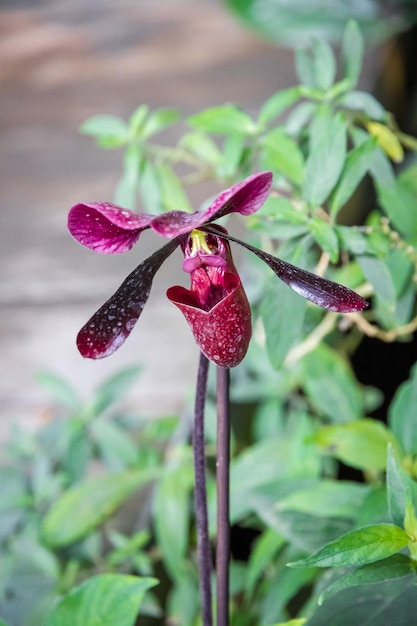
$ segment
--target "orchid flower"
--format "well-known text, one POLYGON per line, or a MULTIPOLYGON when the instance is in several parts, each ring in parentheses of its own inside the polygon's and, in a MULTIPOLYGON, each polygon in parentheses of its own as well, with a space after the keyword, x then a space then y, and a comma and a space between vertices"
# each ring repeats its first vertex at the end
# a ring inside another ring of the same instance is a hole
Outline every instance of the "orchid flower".
POLYGON ((71 208, 68 219, 68 229, 79 243, 99 253, 108 254, 122 253, 131 249, 145 229, 149 228, 170 241, 137 266, 110 299, 95 313, 78 334, 77 347, 85 358, 97 359, 109 356, 122 345, 133 329, 148 299, 154 276, 164 261, 180 246, 184 255, 182 269, 191 276, 190 290, 177 285, 168 289, 167 296, 183 313, 203 354, 217 365, 227 368, 238 365, 245 355, 251 336, 251 311, 244 289, 232 259, 229 241, 237 243, 251 251, 268 265, 282 281, 303 297, 324 308, 343 313, 361 310, 367 305, 366 301, 350 289, 296 267, 229 235, 225 228, 212 224, 215 220, 234 212, 249 215, 259 210, 268 196, 272 180, 271 172, 260 172, 225 190, 206 209, 194 212, 170 211, 157 216, 133 212, 110 203, 80 203, 71 208))

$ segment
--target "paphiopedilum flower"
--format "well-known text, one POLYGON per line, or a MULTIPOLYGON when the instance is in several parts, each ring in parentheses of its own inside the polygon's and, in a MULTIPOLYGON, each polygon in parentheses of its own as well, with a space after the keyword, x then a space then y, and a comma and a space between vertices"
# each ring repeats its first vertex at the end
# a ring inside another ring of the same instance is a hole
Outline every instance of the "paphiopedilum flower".
POLYGON ((191 213, 180 211, 167 212, 158 216, 133 212, 110 203, 81 203, 74 206, 69 212, 68 227, 75 240, 98 253, 111 254, 126 252, 137 242, 143 230, 150 228, 169 242, 136 267, 113 295, 91 318, 78 334, 77 345, 83 357, 97 359, 109 356, 123 344, 135 325, 149 296, 154 276, 164 261, 180 246, 184 254, 183 270, 191 275, 190 290, 179 286, 169 288, 166 295, 183 313, 201 350, 211 361, 223 367, 234 367, 244 358, 251 336, 251 314, 249 304, 231 255, 229 240, 238 243, 259 257, 291 288, 305 298, 324 308, 343 313, 361 310, 368 304, 358 294, 343 286, 296 267, 229 235, 225 229, 212 222, 232 212, 249 215, 259 210, 268 195, 272 181, 271 172, 262 172, 250 176, 241 182, 224 191, 204 210, 191 213))

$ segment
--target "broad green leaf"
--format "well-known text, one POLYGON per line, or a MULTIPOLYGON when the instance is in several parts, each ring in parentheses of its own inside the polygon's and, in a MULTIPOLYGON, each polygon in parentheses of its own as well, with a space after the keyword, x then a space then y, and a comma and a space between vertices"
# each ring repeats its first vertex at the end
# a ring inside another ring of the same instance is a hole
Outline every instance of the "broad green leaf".
POLYGON ((136 381, 143 367, 139 365, 132 365, 134 366, 129 366, 112 375, 107 379, 97 388, 92 405, 92 413, 97 416, 110 406, 125 397, 127 393, 136 381))
POLYGON ((301 298, 283 283, 272 276, 269 282, 261 306, 261 316, 263 321, 266 337, 266 346, 269 357, 274 368, 279 369, 282 365, 290 349, 298 342, 302 335, 304 319, 307 306, 305 299, 301 298))
POLYGON ((146 139, 168 127, 174 124, 179 118, 179 113, 176 109, 170 108, 162 108, 151 111, 144 124, 142 130, 141 135, 146 139))
POLYGON ((321 604, 327 599, 338 592, 348 588, 369 584, 374 584, 408 576, 415 571, 412 560, 407 556, 402 554, 395 554, 382 560, 364 565, 341 576, 322 593, 319 598, 319 604, 321 604))
POLYGON ((236 175, 238 169, 244 154, 245 146, 245 135, 236 133, 226 136, 223 145, 222 164, 218 167, 218 171, 223 178, 230 178, 236 175))
POLYGON ((304 127, 311 118, 317 108, 317 104, 313 102, 303 101, 295 106, 290 112, 285 122, 285 128, 288 135, 298 137, 304 127))
POLYGON ((341 248, 354 255, 361 255, 372 251, 369 243, 369 239, 358 227, 352 226, 336 226, 335 229, 341 244, 341 248))
POLYGON ((339 257, 339 241, 334 227, 330 224, 317 217, 313 217, 309 222, 309 228, 316 242, 324 252, 328 254, 332 263, 336 263, 339 257))
POLYGON ((125 151, 123 161, 124 166, 122 176, 117 185, 115 190, 114 199, 115 203, 130 209, 134 211, 136 204, 136 200, 138 188, 139 175, 141 166, 142 154, 139 146, 135 144, 130 144, 125 151))
POLYGON ((408 544, 409 539, 403 528, 390 524, 376 524, 351 531, 326 545, 315 554, 307 558, 288 564, 289 566, 304 567, 338 567, 363 565, 384 559, 400 551, 408 544))
POLYGON ((162 203, 165 211, 181 210, 182 211, 191 211, 191 207, 180 180, 171 167, 168 164, 158 165, 158 176, 161 188, 162 203))
POLYGON ((313 568, 284 568, 280 567, 275 569, 266 579, 261 589, 262 596, 261 609, 258 624, 270 624, 278 619, 284 618, 287 614, 288 603, 304 588, 313 584, 317 576, 317 571, 313 568))
POLYGON ((265 169, 271 169, 279 175, 284 174, 289 180, 298 185, 301 184, 303 176, 303 167, 304 163, 302 154, 296 142, 287 135, 282 127, 277 127, 264 136, 261 157, 262 167, 265 169))
POLYGON ((357 188, 360 182, 369 169, 371 163, 370 158, 376 149, 376 140, 371 137, 360 145, 351 150, 347 155, 341 176, 333 193, 330 200, 330 211, 332 216, 335 217, 339 209, 346 203, 357 188))
POLYGON ((404 152, 401 144, 395 133, 386 125, 376 122, 368 122, 366 127, 371 136, 376 138, 377 142, 393 162, 398 163, 402 161, 404 157, 404 152))
POLYGON ((295 56, 295 67, 298 80, 303 84, 309 87, 316 87, 316 75, 313 56, 310 50, 303 48, 297 48, 295 56))
POLYGON ((80 127, 79 131, 83 134, 95 137, 100 146, 106 148, 117 148, 126 144, 129 138, 130 130, 126 122, 121 118, 111 115, 96 115, 87 119, 80 127))
POLYGON ((395 286, 390 273, 384 260, 376 257, 366 255, 363 256, 357 255, 357 260, 363 272, 365 277, 373 287, 376 293, 379 297, 390 305, 394 305, 396 300, 395 286))
POLYGON ((106 419, 96 419, 91 424, 90 428, 93 441, 98 448, 99 453, 105 464, 111 471, 120 471, 136 464, 138 457, 138 453, 136 445, 130 436, 120 427, 106 419))
POLYGON ((168 597, 165 616, 167 624, 175 624, 179 626, 194 626, 199 608, 199 591, 197 587, 197 581, 194 573, 184 572, 177 579, 168 597))
POLYGON ((142 600, 146 591, 159 583, 155 578, 140 578, 119 574, 102 574, 92 577, 73 589, 55 606, 46 622, 45 626, 116 626, 134 626, 142 600))
POLYGON ((350 82, 351 88, 355 88, 361 72, 364 52, 364 40, 356 20, 349 20, 344 31, 342 41, 342 64, 343 74, 350 82))
POLYGON ((144 123, 149 111, 149 107, 146 105, 139 105, 129 118, 129 126, 132 132, 135 137, 139 137, 141 136, 144 123))
POLYGON ((324 90, 328 90, 332 85, 334 81, 336 72, 336 60, 332 48, 324 38, 318 38, 313 41, 314 66, 315 86, 324 90))
POLYGON ((273 625, 271 626, 302 626, 307 623, 307 618, 296 618, 285 622, 281 622, 273 625))
POLYGON ((390 445, 388 449, 387 468, 386 482, 387 484, 387 500, 389 513, 393 523, 403 527, 406 514, 406 508, 408 500, 417 504, 417 485, 403 469, 397 460, 397 456, 390 445))
POLYGON ((310 135, 309 154, 306 162, 303 189, 303 197, 311 206, 320 206, 327 198, 334 187, 343 169, 346 155, 346 120, 341 112, 334 115, 328 107, 323 106, 317 111, 310 128, 310 135))
POLYGON ((415 364, 411 371, 409 380, 402 384, 397 390, 388 411, 389 425, 406 453, 414 455, 417 454, 417 367, 415 364))
POLYGON ((68 382, 60 376, 51 372, 45 371, 41 371, 36 374, 36 379, 48 393, 54 401, 56 401, 60 404, 75 412, 79 410, 82 404, 80 396, 68 382))
POLYGON ((149 160, 142 160, 139 179, 139 190, 143 205, 147 213, 154 214, 159 214, 163 211, 160 185, 157 170, 154 164, 149 160))
POLYGON ((316 410, 322 415, 330 418, 332 422, 348 422, 359 419, 363 413, 363 398, 353 375, 347 363, 340 354, 325 344, 321 344, 315 349, 303 357, 301 364, 302 384, 309 399, 316 410))
POLYGON ((251 552, 248 563, 245 585, 246 594, 251 594, 256 584, 270 564, 275 558, 277 554, 285 544, 285 539, 273 530, 267 528, 256 541, 255 545, 251 552))
POLYGON ((288 222, 297 225, 306 223, 308 219, 306 211, 299 204, 295 205, 291 200, 282 196, 274 196, 266 199, 261 211, 252 216, 248 216, 248 220, 253 217, 266 218, 267 223, 269 224, 275 221, 282 222, 288 222))
POLYGON ((7 623, 0 618, 0 626, 9 626, 7 623))
POLYGON ((417 199, 417 190, 412 189, 407 182, 403 182, 401 177, 391 185, 377 181, 377 187, 378 199, 380 204, 396 229, 404 236, 406 240, 414 244, 417 242, 417 212, 415 208, 417 199))
POLYGON ((371 524, 384 523, 391 523, 392 521, 389 514, 387 504, 387 496, 385 486, 380 485, 371 488, 368 494, 364 499, 362 507, 356 510, 356 518, 355 527, 367 526, 371 524))
POLYGON ((330 598, 321 606, 316 609, 308 621, 308 626, 322 626, 328 624, 334 626, 381 626, 385 625, 400 626, 410 626, 410 617, 417 614, 416 578, 414 574, 407 577, 376 584, 364 585, 359 588, 346 589, 340 593, 330 598))
POLYGON ((157 485, 153 506, 153 513, 154 523, 158 545, 162 553, 165 565, 172 579, 179 580, 184 574, 184 562, 187 546, 189 523, 189 502, 193 481, 192 465, 188 462, 173 468, 169 468, 157 485))
POLYGON ((261 108, 258 119, 258 124, 262 126, 267 124, 277 117, 287 108, 296 102, 300 97, 300 90, 299 86, 294 86, 276 93, 266 100, 261 108))
POLYGON ((378 471, 386 468, 387 445, 391 443, 397 447, 394 435, 380 422, 370 419, 362 419, 344 424, 321 427, 317 432, 315 440, 317 444, 328 450, 331 455, 348 465, 357 469, 378 471))
POLYGON ((190 152, 205 163, 216 166, 220 164, 223 158, 221 153, 215 142, 208 136, 204 133, 200 131, 192 131, 183 135, 180 140, 180 147, 187 149, 190 152))
POLYGON ((323 479, 318 481, 306 489, 297 490, 280 500, 277 504, 278 510, 284 511, 289 510, 298 511, 314 515, 319 511, 321 516, 332 517, 337 517, 354 518, 362 504, 369 491, 368 487, 356 483, 345 481, 335 481, 323 479))
POLYGON ((221 106, 210 108, 188 118, 188 123, 193 126, 207 132, 222 135, 240 134, 243 135, 251 135, 256 131, 256 126, 248 114, 231 104, 226 104, 221 106))
POLYGON ((70 488, 56 501, 45 515, 42 526, 42 535, 46 544, 53 547, 66 546, 82 538, 107 519, 142 485, 155 478, 157 473, 154 469, 147 471, 128 471, 116 474, 99 476, 84 481, 70 488))
POLYGON ((137 190, 137 185, 132 183, 130 176, 125 173, 124 172, 116 184, 115 190, 113 195, 113 199, 114 203, 124 207, 131 210, 135 210, 136 206, 137 190))
POLYGON ((369 93, 360 91, 351 91, 340 98, 338 102, 344 108, 365 113, 369 118, 374 120, 383 121, 387 119, 388 114, 380 103, 376 99, 376 98, 369 93))

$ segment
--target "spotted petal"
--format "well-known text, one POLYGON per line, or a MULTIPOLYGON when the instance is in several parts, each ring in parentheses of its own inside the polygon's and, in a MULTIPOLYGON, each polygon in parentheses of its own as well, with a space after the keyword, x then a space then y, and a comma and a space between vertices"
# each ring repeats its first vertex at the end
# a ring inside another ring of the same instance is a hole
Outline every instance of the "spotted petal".
POLYGON ((71 208, 68 218, 68 228, 74 238, 83 245, 99 253, 106 254, 111 254, 127 252, 135 244, 143 230, 148 228, 154 216, 136 213, 110 203, 80 203, 71 208))
POLYGON ((250 176, 244 180, 221 193, 206 210, 189 213, 178 211, 172 211, 155 217, 150 224, 151 228, 164 237, 173 237, 190 232, 208 222, 213 221, 230 213, 237 212, 243 215, 249 215, 259 210, 267 198, 272 182, 272 172, 261 172, 250 176))
MULTIPOLYGON (((239 244, 251 251, 268 265, 281 280, 297 293, 308 300, 321 307, 335 312, 348 313, 362 310, 368 306, 367 301, 353 291, 335 282, 320 277, 314 274, 299 268, 291 264, 258 249, 242 241, 222 232, 221 236, 229 240, 239 244)), ((217 234, 215 226, 207 226, 203 230, 217 234)))
POLYGON ((98 359, 109 356, 121 346, 129 335, 141 314, 149 296, 154 276, 161 265, 178 246, 182 238, 175 238, 144 261, 129 275, 111 298, 97 311, 80 331, 77 337, 77 345, 80 352, 85 358, 98 359))

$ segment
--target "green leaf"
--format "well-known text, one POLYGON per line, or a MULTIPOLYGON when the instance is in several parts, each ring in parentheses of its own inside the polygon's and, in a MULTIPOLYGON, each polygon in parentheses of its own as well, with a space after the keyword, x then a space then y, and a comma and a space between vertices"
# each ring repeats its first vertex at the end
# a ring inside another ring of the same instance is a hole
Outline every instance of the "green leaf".
POLYGON ((321 248, 325 252, 328 254, 332 263, 336 263, 339 257, 339 241, 334 227, 330 224, 317 217, 313 217, 309 223, 309 228, 316 242, 321 248))
POLYGON ((351 88, 355 87, 358 81, 361 72, 364 52, 364 40, 356 20, 349 20, 344 31, 342 41, 342 62, 343 74, 350 82, 351 88))
POLYGON ((188 118, 188 123, 193 126, 207 132, 222 135, 230 135, 234 134, 251 135, 256 131, 256 126, 248 114, 231 104, 210 108, 188 118))
POLYGON ((319 604, 321 604, 327 599, 336 593, 345 589, 362 585, 379 583, 408 576, 414 572, 413 562, 408 556, 401 554, 395 554, 391 556, 375 563, 371 563, 362 566, 341 576, 322 593, 319 598, 319 604))
POLYGON ((285 122, 285 128, 288 135, 298 137, 304 127, 311 118, 317 108, 317 104, 312 102, 306 101, 308 102, 303 101, 295 106, 290 112, 285 122))
POLYGON ((129 118, 129 126, 132 132, 135 137, 141 137, 143 127, 144 123, 149 111, 149 106, 141 104, 143 105, 139 105, 129 118))
POLYGON ((399 526, 404 526, 406 507, 407 501, 411 501, 417 503, 417 484, 411 478, 402 468, 397 459, 397 457, 391 445, 388 447, 387 470, 386 480, 387 486, 387 498, 389 514, 393 523, 399 526))
POLYGON ((378 144, 390 158, 390 159, 396 163, 400 163, 404 157, 404 152, 401 144, 397 136, 387 125, 376 122, 367 122, 366 127, 371 136, 375 137, 378 144))
POLYGON ((307 618, 296 618, 285 622, 281 622, 277 624, 272 625, 274 626, 302 626, 307 623, 307 618))
POLYGON ((277 117, 287 108, 296 102, 300 97, 300 90, 299 86, 294 86, 276 93, 266 100, 261 108, 258 119, 258 124, 261 126, 267 124, 277 117))
POLYGON ((130 131, 129 127, 123 119, 112 115, 96 115, 87 119, 80 127, 79 131, 83 134, 95 137, 100 146, 106 148, 117 148, 126 144, 129 138, 130 131))
POLYGON ((409 539, 403 528, 390 524, 375 524, 351 531, 326 545, 315 554, 307 558, 288 564, 295 567, 338 567, 363 565, 384 559, 400 551, 408 544, 409 539))
POLYGON ((266 344, 268 355, 274 368, 279 369, 282 365, 289 351, 299 340, 302 334, 304 319, 307 306, 305 299, 301 298, 283 283, 272 276, 269 282, 261 306, 261 313, 266 335, 266 344))
POLYGON ((141 134, 144 139, 147 139, 153 135, 176 123, 179 118, 179 113, 176 109, 170 108, 160 108, 162 109, 157 109, 151 112, 145 122, 142 129, 141 134))
POLYGON ((181 137, 179 145, 189 151, 195 156, 203 162, 213 166, 218 166, 222 161, 222 154, 214 141, 204 133, 200 131, 194 131, 185 134, 181 137))
POLYGON ((66 546, 82 538, 112 515, 124 501, 142 485, 156 477, 157 472, 153 470, 147 471, 128 471, 116 474, 99 476, 85 481, 69 489, 54 503, 45 516, 42 525, 42 535, 46 544, 53 547, 66 546))
POLYGON ((54 608, 45 626, 116 626, 133 626, 136 622, 138 611, 146 591, 159 583, 155 578, 140 578, 119 574, 102 574, 93 577, 71 590, 54 608))
POLYGON ((324 38, 318 38, 313 40, 313 45, 315 86, 323 90, 328 90, 334 82, 336 71, 336 60, 332 48, 324 38))
POLYGON ((309 155, 306 162, 303 189, 303 198, 313 206, 319 206, 325 201, 335 185, 343 169, 346 155, 346 121, 342 113, 334 115, 327 106, 322 106, 317 112, 311 124, 309 155))
POLYGON ((369 492, 369 488, 363 485, 346 481, 336 481, 325 479, 321 479, 306 489, 297 490, 283 498, 277 504, 277 509, 284 511, 289 510, 302 512, 314 515, 319 511, 321 516, 332 517, 336 517, 355 518, 358 510, 363 504, 365 498, 369 492))
POLYGON ((317 411, 335 422, 347 422, 358 419, 363 413, 363 399, 354 377, 347 363, 342 356, 325 344, 321 344, 302 359, 302 384, 309 399, 317 411))
POLYGON ((113 404, 118 401, 124 398, 137 379, 143 367, 139 365, 132 365, 121 370, 107 379, 97 388, 92 405, 92 411, 94 415, 98 415, 113 404))
POLYGON ((295 67, 298 80, 304 85, 308 87, 316 87, 316 74, 315 70, 313 57, 310 50, 303 48, 297 48, 295 55, 295 67))
POLYGON ((241 134, 231 134, 225 137, 223 145, 222 163, 218 169, 219 174, 224 178, 231 178, 235 176, 243 157, 245 146, 245 136, 241 134))
POLYGON ((262 596, 261 611, 259 618, 258 624, 270 624, 271 622, 284 617, 287 613, 286 609, 291 599, 295 596, 303 589, 313 584, 318 572, 313 568, 276 568, 269 575, 265 577, 264 583, 261 589, 262 596))
POLYGON ((394 305, 396 300, 395 286, 390 273, 386 264, 383 260, 376 257, 368 256, 363 256, 357 255, 357 260, 363 272, 365 277, 373 287, 376 293, 379 297, 390 305, 394 305))
POLYGON ((147 213, 154 214, 158 214, 162 212, 162 202, 160 185, 157 170, 154 164, 149 160, 143 160, 141 165, 139 181, 139 185, 140 195, 144 206, 147 213))
POLYGON ((347 155, 341 176, 334 191, 330 200, 330 213, 334 218, 338 211, 349 199, 357 188, 362 179, 368 171, 371 165, 370 158, 372 154, 376 151, 376 141, 372 136, 360 145, 351 150, 347 155))
POLYGON ((271 169, 279 175, 283 174, 291 181, 298 185, 302 183, 304 161, 301 151, 296 142, 287 135, 282 127, 277 127, 264 136, 261 157, 262 167, 265 169, 271 169))
POLYGON ((356 91, 352 91, 342 96, 338 101, 338 104, 347 109, 365 113, 370 119, 382 121, 387 119, 388 114, 380 103, 376 100, 377 99, 368 92, 356 91))
POLYGON ((161 188, 162 202, 164 210, 167 211, 179 210, 184 211, 191 211, 191 206, 183 188, 181 181, 168 164, 158 165, 158 176, 161 188))
POLYGON ((358 469, 375 471, 384 470, 386 466, 387 447, 390 442, 397 447, 394 435, 380 422, 370 419, 362 419, 345 424, 323 427, 318 430, 315 440, 317 444, 327 449, 330 454, 350 466, 358 469))
POLYGON ((105 419, 96 419, 91 424, 91 433, 94 444, 98 447, 99 453, 105 464, 111 471, 120 471, 130 466, 134 466, 137 462, 138 456, 136 445, 132 439, 120 426, 105 419))
POLYGON ((164 564, 173 580, 179 580, 184 574, 184 561, 187 547, 189 523, 189 500, 193 482, 193 473, 191 465, 188 461, 175 468, 169 468, 157 485, 153 506, 153 513, 156 535, 159 548, 163 554, 164 564))
POLYGON ((270 564, 275 558, 278 551, 282 548, 285 543, 285 539, 280 535, 271 529, 266 529, 257 540, 249 558, 245 585, 246 593, 252 593, 256 584, 270 564))
POLYGON ((417 414, 416 410, 417 404, 417 364, 412 368, 409 380, 402 384, 397 390, 388 411, 388 418, 390 427, 407 454, 417 455, 417 414))
POLYGON ((69 383, 60 376, 51 372, 41 371, 36 374, 36 379, 54 400, 74 412, 80 410, 82 402, 79 395, 69 383))
POLYGON ((124 166, 122 176, 117 185, 114 196, 115 203, 130 209, 133 210, 135 209, 142 155, 139 145, 134 144, 130 144, 125 151, 123 161, 124 166))
POLYGON ((399 179, 390 185, 377 181, 377 189, 378 199, 380 204, 396 229, 398 229, 408 242, 417 243, 417 213, 415 209, 417 197, 417 191, 410 188, 408 184, 403 182, 401 175, 399 179))

